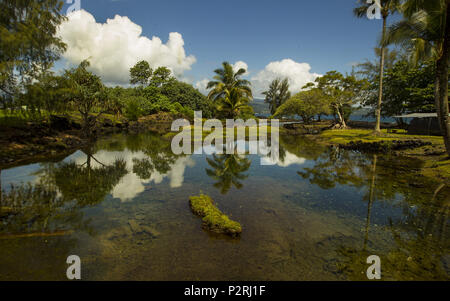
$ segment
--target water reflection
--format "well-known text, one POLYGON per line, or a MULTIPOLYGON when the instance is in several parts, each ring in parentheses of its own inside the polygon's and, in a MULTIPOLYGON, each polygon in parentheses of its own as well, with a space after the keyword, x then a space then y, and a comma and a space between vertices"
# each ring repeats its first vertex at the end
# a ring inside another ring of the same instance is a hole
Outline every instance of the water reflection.
POLYGON ((206 168, 206 174, 215 180, 214 187, 218 188, 222 194, 226 194, 233 185, 238 189, 242 189, 243 185, 242 181, 248 178, 249 174, 245 174, 249 169, 251 165, 251 161, 244 155, 237 154, 237 149, 235 149, 235 154, 213 154, 211 158, 206 158, 207 163, 211 168, 206 168))
POLYGON ((137 135, 116 135, 100 141, 96 145, 81 150, 59 163, 46 162, 36 165, 0 171, 0 279, 27 279, 38 280, 57 277, 60 267, 53 266, 54 258, 64 266, 66 254, 85 251, 86 269, 93 271, 89 279, 190 280, 194 279, 212 280, 244 279, 297 280, 301 279, 328 280, 345 279, 366 280, 367 257, 375 253, 382 259, 382 276, 384 280, 449 279, 449 231, 450 185, 423 176, 420 172, 422 161, 397 157, 369 155, 324 146, 300 136, 280 136, 280 158, 273 166, 261 166, 259 156, 234 154, 226 155, 177 156, 171 152, 170 139, 148 133, 137 135), (206 235, 200 229, 197 219, 189 212, 188 197, 201 191, 213 196, 223 211, 242 223, 245 229, 242 239, 233 243, 206 235), (24 262, 36 261, 41 264, 28 277, 22 276, 29 266, 15 269, 17 258, 24 262), (100 265, 108 274, 101 274, 100 265))
POLYGON ((437 182, 418 173, 423 163, 418 160, 404 159, 400 157, 392 158, 373 155, 369 156, 360 153, 343 151, 338 148, 333 148, 319 155, 312 168, 305 168, 297 173, 303 178, 323 189, 332 189, 339 185, 353 186, 364 191, 362 201, 367 204, 367 211, 362 245, 358 248, 358 242, 347 238, 337 240, 332 244, 336 249, 339 259, 336 264, 339 272, 354 280, 365 280, 366 260, 369 255, 374 254, 381 256, 383 267, 383 279, 404 279, 408 280, 429 279, 448 279, 450 240, 448 228, 450 197, 450 190, 448 184, 437 182), (373 207, 377 203, 401 209, 401 215, 387 215, 385 222, 393 240, 387 247, 385 241, 380 243, 379 238, 376 233, 371 234, 373 207))

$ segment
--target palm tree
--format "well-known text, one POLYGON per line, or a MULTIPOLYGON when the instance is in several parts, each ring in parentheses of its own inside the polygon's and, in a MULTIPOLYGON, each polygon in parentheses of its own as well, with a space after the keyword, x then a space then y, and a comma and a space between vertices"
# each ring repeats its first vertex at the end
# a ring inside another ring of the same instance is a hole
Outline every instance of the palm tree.
POLYGON ((224 90, 221 97, 216 100, 218 102, 217 106, 217 110, 223 113, 224 117, 233 119, 239 115, 243 111, 250 108, 248 104, 250 100, 244 95, 240 89, 236 88, 232 88, 231 90, 224 90))
MULTIPOLYGON (((383 43, 381 43, 381 48, 379 76, 379 85, 378 100, 376 110, 376 118, 375 133, 380 133, 381 117, 381 110, 383 95, 383 80, 385 60, 385 54, 386 49, 383 43)), ((400 4, 400 0, 379 0, 380 9, 383 21, 382 34, 381 41, 384 41, 386 33, 387 27, 387 18, 391 15, 398 11, 400 4)), ((359 3, 362 5, 354 9, 354 15, 360 18, 367 16, 367 12, 370 8, 373 5, 360 0, 359 3)))
POLYGON ((226 194, 233 185, 238 189, 242 189, 243 185, 241 181, 246 179, 249 175, 243 174, 248 171, 251 165, 251 161, 247 157, 238 155, 235 149, 235 154, 224 154, 218 155, 214 154, 212 159, 206 158, 207 162, 212 169, 206 169, 206 174, 218 182, 213 185, 220 190, 222 194, 226 194))
POLYGON ((450 38, 449 34, 450 30, 450 6, 448 0, 407 0, 402 6, 402 11, 404 19, 392 25, 389 29, 383 42, 386 45, 393 43, 402 45, 408 50, 412 62, 416 63, 421 60, 425 60, 431 58, 436 60, 435 99, 436 110, 448 155, 450 155, 450 125, 448 95, 448 67, 450 56, 450 38))
POLYGON ((241 90, 242 95, 246 97, 250 100, 252 99, 252 92, 250 87, 251 83, 247 80, 241 79, 241 78, 247 71, 242 68, 235 72, 232 65, 227 62, 222 63, 223 68, 216 69, 215 72, 214 80, 209 82, 207 86, 207 90, 213 88, 209 93, 208 98, 214 101, 224 97, 226 90, 230 91, 234 88, 241 90))
POLYGON ((287 78, 283 80, 278 78, 273 80, 269 87, 269 90, 262 93, 265 97, 265 103, 269 103, 270 109, 272 116, 276 111, 278 107, 279 107, 291 97, 291 93, 289 91, 289 82, 287 78))

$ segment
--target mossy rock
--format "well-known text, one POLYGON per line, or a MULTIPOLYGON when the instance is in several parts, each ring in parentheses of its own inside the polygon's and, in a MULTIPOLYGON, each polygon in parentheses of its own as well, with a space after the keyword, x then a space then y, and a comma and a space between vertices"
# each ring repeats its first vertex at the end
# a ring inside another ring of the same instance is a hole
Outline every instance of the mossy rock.
POLYGON ((202 217, 203 223, 203 228, 216 233, 221 233, 229 235, 233 237, 239 236, 242 231, 242 227, 238 222, 230 220, 229 217, 222 213, 214 204, 212 199, 206 195, 202 194, 198 196, 190 196, 190 206, 194 214, 202 217))

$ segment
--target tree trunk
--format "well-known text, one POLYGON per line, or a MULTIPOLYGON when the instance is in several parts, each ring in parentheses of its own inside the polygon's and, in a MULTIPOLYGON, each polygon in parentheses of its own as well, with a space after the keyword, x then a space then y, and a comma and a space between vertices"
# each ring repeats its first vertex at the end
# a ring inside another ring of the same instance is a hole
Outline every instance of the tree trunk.
POLYGON ((337 107, 336 110, 339 120, 339 122, 341 126, 341 128, 346 128, 346 126, 347 128, 346 123, 340 111, 339 107, 337 107))
POLYGON ((383 45, 386 34, 387 18, 386 14, 383 17, 382 42, 381 51, 380 63, 379 82, 379 92, 377 105, 376 112, 376 121, 375 130, 374 128, 375 133, 380 133, 381 131, 381 110, 383 95, 383 79, 384 75, 385 53, 385 48, 383 45))
POLYGON ((372 206, 374 201, 375 184, 376 178, 377 157, 377 156, 378 155, 373 155, 372 173, 372 177, 371 182, 369 193, 369 199, 366 222, 365 235, 365 236, 363 249, 366 250, 367 245, 369 236, 369 232, 371 215, 372 206))
POLYGON ((447 5, 446 12, 446 17, 445 32, 444 41, 442 47, 442 53, 441 57, 437 60, 436 65, 436 76, 435 99, 437 114, 447 153, 450 157, 450 120, 449 116, 448 93, 448 67, 450 56, 450 38, 449 34, 450 30, 450 22, 448 21, 450 17, 450 5, 447 5))

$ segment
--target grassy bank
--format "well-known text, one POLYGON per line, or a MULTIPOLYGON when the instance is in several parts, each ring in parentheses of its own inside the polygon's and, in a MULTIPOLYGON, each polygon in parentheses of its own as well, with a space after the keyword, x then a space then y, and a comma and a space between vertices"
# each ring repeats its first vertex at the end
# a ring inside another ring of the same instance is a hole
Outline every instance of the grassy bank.
POLYGON ((429 145, 405 150, 393 151, 393 155, 412 157, 422 160, 425 163, 422 171, 423 175, 444 179, 450 182, 450 160, 446 152, 442 137, 438 136, 410 135, 400 130, 395 133, 390 133, 386 130, 382 131, 381 135, 374 135, 372 130, 360 129, 348 129, 344 130, 328 130, 321 133, 317 138, 319 142, 329 145, 347 145, 351 143, 355 143, 360 141, 365 143, 388 142, 398 141, 417 140, 432 143, 429 145))

